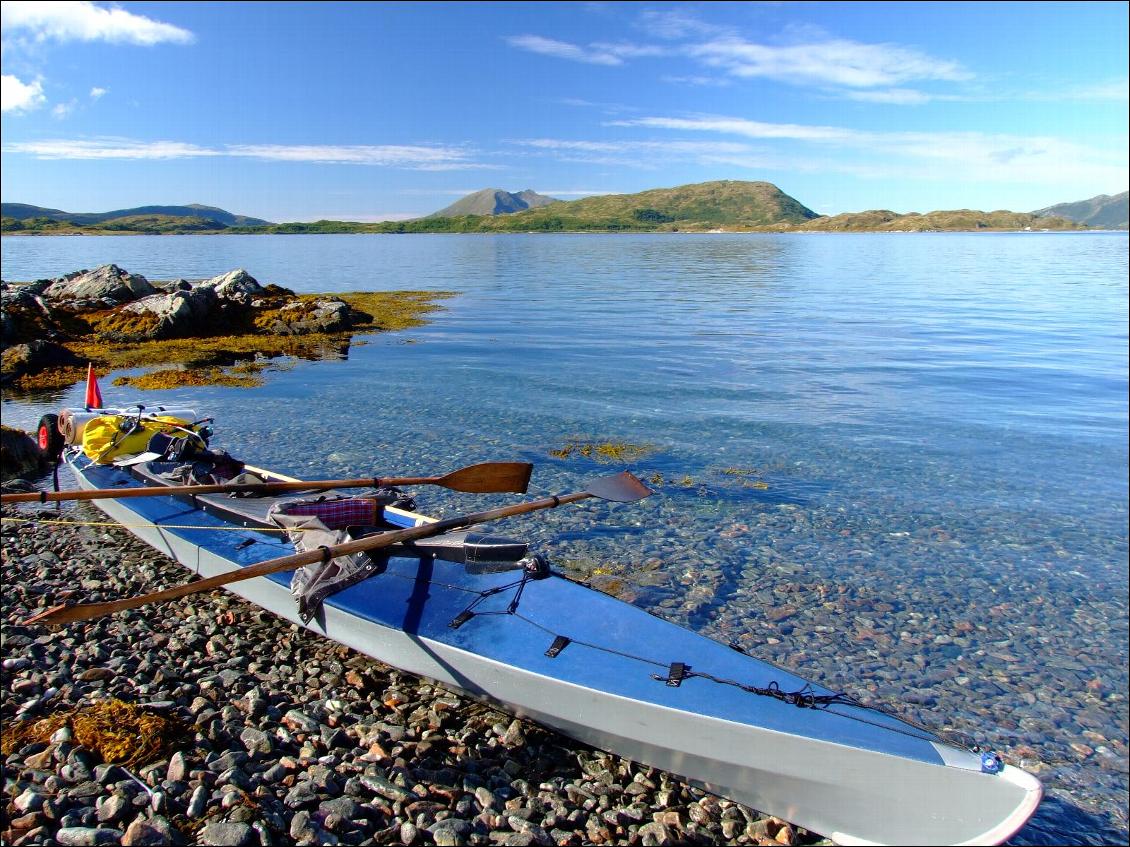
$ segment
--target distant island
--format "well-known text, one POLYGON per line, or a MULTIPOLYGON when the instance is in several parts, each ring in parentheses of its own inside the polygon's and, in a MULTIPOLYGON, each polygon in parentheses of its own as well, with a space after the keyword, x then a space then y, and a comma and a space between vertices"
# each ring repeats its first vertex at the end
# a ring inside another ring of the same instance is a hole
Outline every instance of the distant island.
POLYGON ((475 233, 608 232, 876 232, 1077 230, 1090 228, 1128 229, 1128 194, 1102 195, 1087 200, 1060 204, 1032 212, 956 210, 909 213, 875 210, 822 217, 769 182, 723 180, 617 195, 598 195, 572 201, 561 201, 529 190, 515 193, 493 188, 479 190, 428 216, 410 220, 369 223, 325 220, 310 222, 272 223, 203 205, 141 207, 102 213, 71 213, 22 204, 2 203, 2 231, 4 235, 161 234, 475 233))

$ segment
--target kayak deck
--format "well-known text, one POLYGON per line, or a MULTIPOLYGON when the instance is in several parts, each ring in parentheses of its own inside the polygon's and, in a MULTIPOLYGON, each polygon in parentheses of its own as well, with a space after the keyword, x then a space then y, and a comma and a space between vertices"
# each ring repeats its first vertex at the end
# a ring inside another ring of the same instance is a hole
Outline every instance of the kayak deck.
MULTIPOLYGON (((556 728, 587 743, 678 773, 713 791, 849 843, 988 843, 1005 839, 1030 816, 1039 800, 1039 782, 1012 767, 999 774, 982 773, 978 754, 947 745, 936 735, 884 712, 850 702, 795 675, 556 574, 540 580, 522 572, 472 573, 459 564, 427 558, 392 556, 384 572, 330 596, 309 627, 374 658, 461 689, 556 728), (955 812, 962 824, 932 821, 927 808, 875 815, 861 807, 888 798, 898 807, 911 801, 898 796, 922 781, 919 804, 965 804, 955 812), (860 823, 887 814, 899 820, 874 830, 860 823)), ((290 553, 293 548, 282 533, 232 525, 229 520, 170 497, 97 501, 110 514, 149 526, 134 533, 204 577, 290 553)), ((299 623, 286 571, 232 586, 233 591, 286 618, 299 623)), ((74 469, 83 487, 108 488, 141 484, 121 468, 93 465, 74 469)), ((386 508, 385 520, 396 526, 413 526, 431 519, 414 513, 386 508)))

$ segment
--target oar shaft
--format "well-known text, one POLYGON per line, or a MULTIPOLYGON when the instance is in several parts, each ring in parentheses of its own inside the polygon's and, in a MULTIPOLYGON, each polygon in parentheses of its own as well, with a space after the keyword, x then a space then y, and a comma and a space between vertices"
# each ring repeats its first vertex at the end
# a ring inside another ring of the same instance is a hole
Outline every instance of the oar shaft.
POLYGON ((183 486, 138 486, 134 487, 50 492, 46 491, 0 494, 0 504, 25 502, 50 502, 134 498, 141 497, 239 493, 269 494, 296 491, 314 491, 343 488, 424 485, 439 485, 453 490, 474 493, 526 492, 533 465, 519 462, 488 462, 466 467, 442 476, 423 476, 300 481, 279 481, 255 483, 224 483, 183 486))
POLYGON ((449 530, 550 508, 595 496, 588 492, 578 492, 479 512, 400 530, 386 532, 337 545, 269 560, 212 577, 141 596, 102 603, 54 607, 28 619, 24 623, 60 624, 88 619, 157 602, 162 602, 268 574, 294 569, 318 561, 359 552, 366 552, 441 534, 449 530))
MULTIPOLYGON (((126 488, 81 490, 50 492, 46 491, 5 494, 0 495, 0 503, 35 502, 52 502, 109 499, 126 499, 144 497, 253 492, 272 493, 295 491, 397 484, 417 484, 406 482, 394 482, 377 478, 365 479, 253 483, 237 484, 206 484, 186 486, 141 486, 126 488)), ((419 481, 424 481, 430 478, 410 478, 419 481)))

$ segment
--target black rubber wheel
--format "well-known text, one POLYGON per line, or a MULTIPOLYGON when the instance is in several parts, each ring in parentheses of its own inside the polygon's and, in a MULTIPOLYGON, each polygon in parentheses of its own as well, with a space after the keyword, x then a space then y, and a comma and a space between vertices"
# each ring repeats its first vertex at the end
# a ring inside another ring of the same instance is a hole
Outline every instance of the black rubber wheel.
POLYGON ((65 444, 64 438, 58 427, 58 415, 48 414, 41 418, 38 425, 36 438, 39 448, 51 459, 57 461, 62 454, 65 444))

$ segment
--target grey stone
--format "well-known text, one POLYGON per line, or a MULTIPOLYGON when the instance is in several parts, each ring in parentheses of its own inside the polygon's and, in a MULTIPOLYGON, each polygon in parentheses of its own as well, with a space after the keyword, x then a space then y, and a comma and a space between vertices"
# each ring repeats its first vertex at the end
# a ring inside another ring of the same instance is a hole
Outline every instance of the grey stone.
POLYGON ((99 847, 103 845, 119 844, 123 836, 123 831, 116 829, 71 826, 59 829, 55 835, 55 841, 63 847, 99 847))
POLYGON ((118 304, 130 302, 155 293, 156 289, 142 276, 130 273, 113 264, 108 264, 89 271, 82 271, 62 277, 51 284, 43 293, 46 298, 58 301, 63 300, 82 305, 95 305, 100 301, 118 304))
POLYGON ((170 759, 166 777, 169 781, 178 782, 184 781, 189 771, 189 766, 187 758, 183 752, 178 751, 170 759))
POLYGON ((46 798, 41 794, 29 787, 22 792, 14 801, 15 808, 22 814, 38 811, 43 808, 44 802, 46 798))
POLYGON ((96 804, 98 821, 105 823, 112 823, 118 821, 132 805, 130 799, 120 794, 115 794, 101 800, 96 804))
POLYGON ((127 828, 121 842, 124 847, 160 847, 183 842, 183 837, 164 817, 155 817, 149 820, 138 819, 132 822, 127 828))
POLYGON ((258 841, 257 835, 251 826, 245 823, 224 821, 213 821, 205 825, 198 835, 198 843, 207 847, 248 847, 258 841))
POLYGON ((209 791, 205 786, 199 785, 194 790, 187 807, 186 816, 191 819, 197 819, 203 816, 206 809, 209 797, 209 791))

